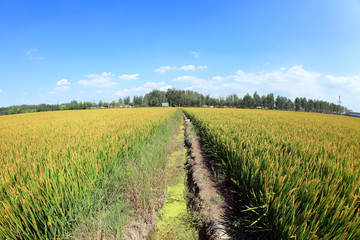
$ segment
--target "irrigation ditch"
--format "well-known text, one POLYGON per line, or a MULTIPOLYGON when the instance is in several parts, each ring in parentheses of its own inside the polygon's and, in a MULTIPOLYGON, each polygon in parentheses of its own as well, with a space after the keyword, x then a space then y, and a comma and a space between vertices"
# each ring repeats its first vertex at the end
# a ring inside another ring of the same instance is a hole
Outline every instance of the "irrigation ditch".
POLYGON ((168 186, 166 192, 166 197, 156 219, 156 225, 153 230, 149 232, 146 238, 148 240, 173 239, 234 239, 228 233, 228 223, 227 213, 230 208, 223 194, 223 186, 216 183, 213 174, 212 167, 207 160, 203 151, 201 142, 190 120, 183 114, 184 121, 182 122, 176 137, 176 146, 172 152, 168 157, 166 169, 166 177, 168 186))

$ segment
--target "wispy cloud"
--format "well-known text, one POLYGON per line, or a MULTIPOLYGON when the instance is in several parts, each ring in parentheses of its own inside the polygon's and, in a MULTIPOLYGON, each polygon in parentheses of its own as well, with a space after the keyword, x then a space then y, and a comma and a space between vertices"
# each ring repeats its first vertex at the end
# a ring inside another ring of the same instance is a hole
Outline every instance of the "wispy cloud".
POLYGON ((33 48, 31 49, 26 52, 26 56, 27 56, 29 60, 42 60, 45 58, 37 53, 38 51, 38 49, 37 48, 33 48))
POLYGON ((222 76, 215 76, 209 79, 204 79, 189 75, 173 78, 173 82, 181 82, 186 88, 215 96, 225 96, 229 94, 236 93, 241 96, 247 93, 252 93, 256 91, 261 94, 274 93, 274 94, 288 97, 294 100, 296 96, 323 100, 331 102, 336 102, 340 94, 344 105, 349 107, 356 106, 355 102, 360 100, 360 75, 348 76, 339 76, 327 75, 317 72, 307 70, 301 65, 297 65, 289 68, 281 68, 277 70, 264 70, 256 72, 246 72, 240 69, 232 75, 222 76))
POLYGON ((297 65, 299 66, 294 66, 288 69, 284 68, 267 72, 263 71, 254 73, 246 73, 241 70, 236 71, 236 73, 233 77, 234 80, 240 84, 248 86, 248 87, 264 89, 271 89, 271 91, 276 93, 285 94, 291 97, 304 96, 308 96, 314 98, 319 98, 324 97, 324 92, 322 81, 323 83, 322 75, 321 73, 313 72, 305 70, 301 65, 297 65), (308 87, 311 86, 311 89, 308 87))
POLYGON ((86 76, 88 78, 92 80, 79 80, 78 83, 79 85, 86 86, 90 86, 102 88, 108 88, 117 85, 117 82, 114 81, 112 77, 116 76, 113 73, 109 72, 104 72, 99 75, 94 74, 90 74, 86 76))
POLYGON ((194 76, 182 76, 174 78, 173 77, 173 81, 182 82, 189 82, 197 80, 198 79, 194 76))
POLYGON ((193 65, 185 65, 181 67, 180 66, 179 70, 188 71, 195 71, 195 66, 193 65))
POLYGON ((37 51, 37 49, 35 48, 33 48, 29 50, 26 52, 26 55, 31 55, 37 51))
POLYGON ((120 76, 117 78, 124 80, 138 80, 138 76, 141 74, 124 74, 120 76))
POLYGON ((71 87, 67 86, 70 85, 70 81, 69 83, 68 79, 62 79, 58 81, 57 80, 56 85, 59 86, 54 89, 56 91, 66 91, 71 87))
POLYGON ((179 77, 173 78, 173 81, 178 82, 190 83, 190 86, 186 88, 189 89, 198 91, 203 92, 204 92, 212 90, 216 90, 219 89, 218 82, 214 80, 209 80, 198 78, 194 76, 181 76, 179 77))
POLYGON ((155 72, 162 73, 166 73, 164 72, 172 70, 185 71, 195 71, 197 69, 201 69, 199 70, 206 69, 207 67, 206 65, 198 66, 197 67, 194 65, 184 65, 180 67, 165 65, 167 66, 162 66, 156 69, 155 68, 155 72))
POLYGON ((160 67, 156 69, 155 68, 155 72, 161 73, 165 73, 165 72, 173 69, 173 67, 169 66, 162 66, 160 67))
POLYGON ((209 67, 206 65, 203 65, 196 67, 201 70, 203 69, 207 69, 209 67))
POLYGON ((2 91, 4 90, 0 89, 0 93, 4 92, 2 91))
POLYGON ((71 83, 67 80, 69 79, 62 79, 56 82, 56 84, 57 86, 68 85, 71 83))
POLYGON ((165 82, 148 82, 144 84, 139 86, 139 87, 124 89, 116 91, 113 95, 114 96, 118 97, 132 95, 143 95, 147 93, 152 90, 157 89, 161 89, 159 90, 165 91, 169 88, 173 88, 172 87, 171 85, 166 85, 165 82))
POLYGON ((166 90, 170 89, 174 87, 171 85, 165 85, 167 86, 160 87, 159 90, 162 91, 168 91, 166 90))
POLYGON ((190 53, 194 55, 194 57, 198 58, 199 56, 199 52, 195 51, 191 51, 190 53))

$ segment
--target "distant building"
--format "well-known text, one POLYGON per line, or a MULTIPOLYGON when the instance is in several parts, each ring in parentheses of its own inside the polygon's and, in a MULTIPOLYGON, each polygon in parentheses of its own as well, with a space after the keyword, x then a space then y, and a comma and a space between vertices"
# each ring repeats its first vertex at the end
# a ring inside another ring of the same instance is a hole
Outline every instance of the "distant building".
POLYGON ((349 112, 349 116, 356 117, 360 117, 360 113, 354 112, 349 112))
POLYGON ((166 103, 162 103, 162 107, 169 107, 169 103, 165 102, 166 103))

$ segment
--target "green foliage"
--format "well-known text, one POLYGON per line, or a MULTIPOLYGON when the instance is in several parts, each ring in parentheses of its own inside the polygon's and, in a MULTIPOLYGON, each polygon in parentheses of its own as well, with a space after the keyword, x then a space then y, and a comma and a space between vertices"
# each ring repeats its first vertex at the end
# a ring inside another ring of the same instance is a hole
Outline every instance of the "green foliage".
POLYGON ((360 239, 360 214, 359 210, 360 190, 360 170, 359 166, 360 146, 358 139, 360 132, 360 122, 355 119, 339 116, 309 113, 274 111, 265 111, 230 109, 185 109, 186 113, 197 127, 207 145, 211 147, 211 152, 216 159, 216 163, 224 168, 225 175, 236 187, 234 192, 241 200, 235 208, 242 209, 242 215, 237 222, 249 232, 256 231, 262 236, 258 239, 343 239, 355 240, 360 239))
POLYGON ((167 100, 166 95, 164 91, 156 90, 154 90, 144 96, 144 102, 146 106, 154 107, 158 107, 162 106, 162 103, 167 102, 167 100))
POLYGON ((36 113, 27 115, 7 116, 0 119, 1 125, 8 126, 2 129, 0 143, 0 162, 4 163, 0 175, 0 239, 78 239, 83 237, 87 239, 96 239, 97 233, 102 232, 105 239, 120 237, 128 221, 154 208, 163 192, 162 185, 164 163, 166 156, 166 151, 172 135, 181 118, 180 112, 173 109, 127 109, 41 113, 36 113))
MULTIPOLYGON (((146 107, 160 107, 164 103, 168 102, 171 107, 201 107, 205 106, 222 107, 251 108, 276 109, 278 110, 301 111, 338 114, 344 114, 350 112, 347 108, 336 104, 323 101, 301 98, 296 98, 294 102, 286 97, 278 96, 274 100, 274 94, 272 93, 260 96, 256 91, 253 95, 247 94, 242 98, 234 94, 228 95, 225 99, 224 97, 216 98, 212 98, 208 95, 204 95, 195 91, 174 89, 170 88, 166 92, 158 90, 154 90, 144 96, 134 96, 132 102, 130 102, 130 96, 123 98, 119 98, 118 102, 112 101, 110 106, 117 106, 121 107, 125 106, 146 107)), ((64 110, 87 109, 95 107, 108 107, 108 104, 104 104, 101 100, 97 104, 88 102, 84 102, 84 103, 74 100, 69 103, 58 105, 46 105, 48 104, 15 106, 4 108, 0 108, 0 115, 34 112, 64 110)))

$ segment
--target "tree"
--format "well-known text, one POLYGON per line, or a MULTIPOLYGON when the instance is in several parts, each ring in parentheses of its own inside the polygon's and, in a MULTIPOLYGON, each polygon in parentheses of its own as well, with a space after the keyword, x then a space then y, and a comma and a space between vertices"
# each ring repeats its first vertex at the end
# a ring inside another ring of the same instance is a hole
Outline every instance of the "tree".
POLYGON ((126 97, 124 99, 124 104, 126 105, 130 105, 130 96, 126 97))
POLYGON ((163 91, 158 90, 154 90, 149 93, 145 95, 144 100, 145 104, 148 106, 153 107, 157 107, 161 106, 163 102, 167 102, 166 93, 163 91))
POLYGON ((84 102, 85 108, 91 108, 92 107, 92 103, 88 102, 84 102))
POLYGON ((246 108, 253 108, 254 105, 254 101, 250 94, 247 93, 243 98, 243 107, 246 108))
POLYGON ((182 97, 182 93, 183 94, 181 90, 169 88, 166 93, 165 95, 169 104, 169 106, 180 106, 182 97))
POLYGON ((262 105, 260 96, 259 95, 256 91, 255 91, 253 95, 253 97, 254 107, 256 108, 262 105))
POLYGON ((118 101, 118 106, 123 106, 124 104, 124 100, 121 98, 119 98, 118 101))
POLYGON ((141 96, 134 96, 133 99, 133 105, 139 107, 143 105, 143 97, 141 96))
POLYGON ((287 107, 287 103, 288 99, 286 97, 278 96, 277 97, 275 101, 275 106, 277 110, 285 110, 287 107))
POLYGON ((66 104, 62 104, 61 106, 60 104, 60 110, 63 110, 61 111, 66 110, 67 110, 67 108, 66 104))
POLYGON ((262 95, 261 100, 261 105, 262 107, 266 107, 267 105, 267 99, 265 95, 262 95))
POLYGON ((304 96, 303 98, 300 98, 301 111, 302 110, 303 111, 307 109, 307 100, 304 96))
POLYGON ((219 100, 219 105, 221 106, 225 106, 225 102, 226 103, 224 99, 224 97, 220 97, 219 100))
POLYGON ((100 100, 98 104, 98 107, 102 107, 103 106, 103 102, 100 100))
POLYGON ((103 105, 103 107, 108 108, 109 104, 108 102, 104 102, 103 105))
POLYGON ((300 110, 301 106, 301 102, 300 98, 296 97, 295 100, 295 110, 298 111, 300 110))
POLYGON ((269 109, 273 109, 274 107, 275 102, 274 99, 274 94, 272 93, 268 94, 267 93, 266 99, 267 105, 265 106, 269 109))

